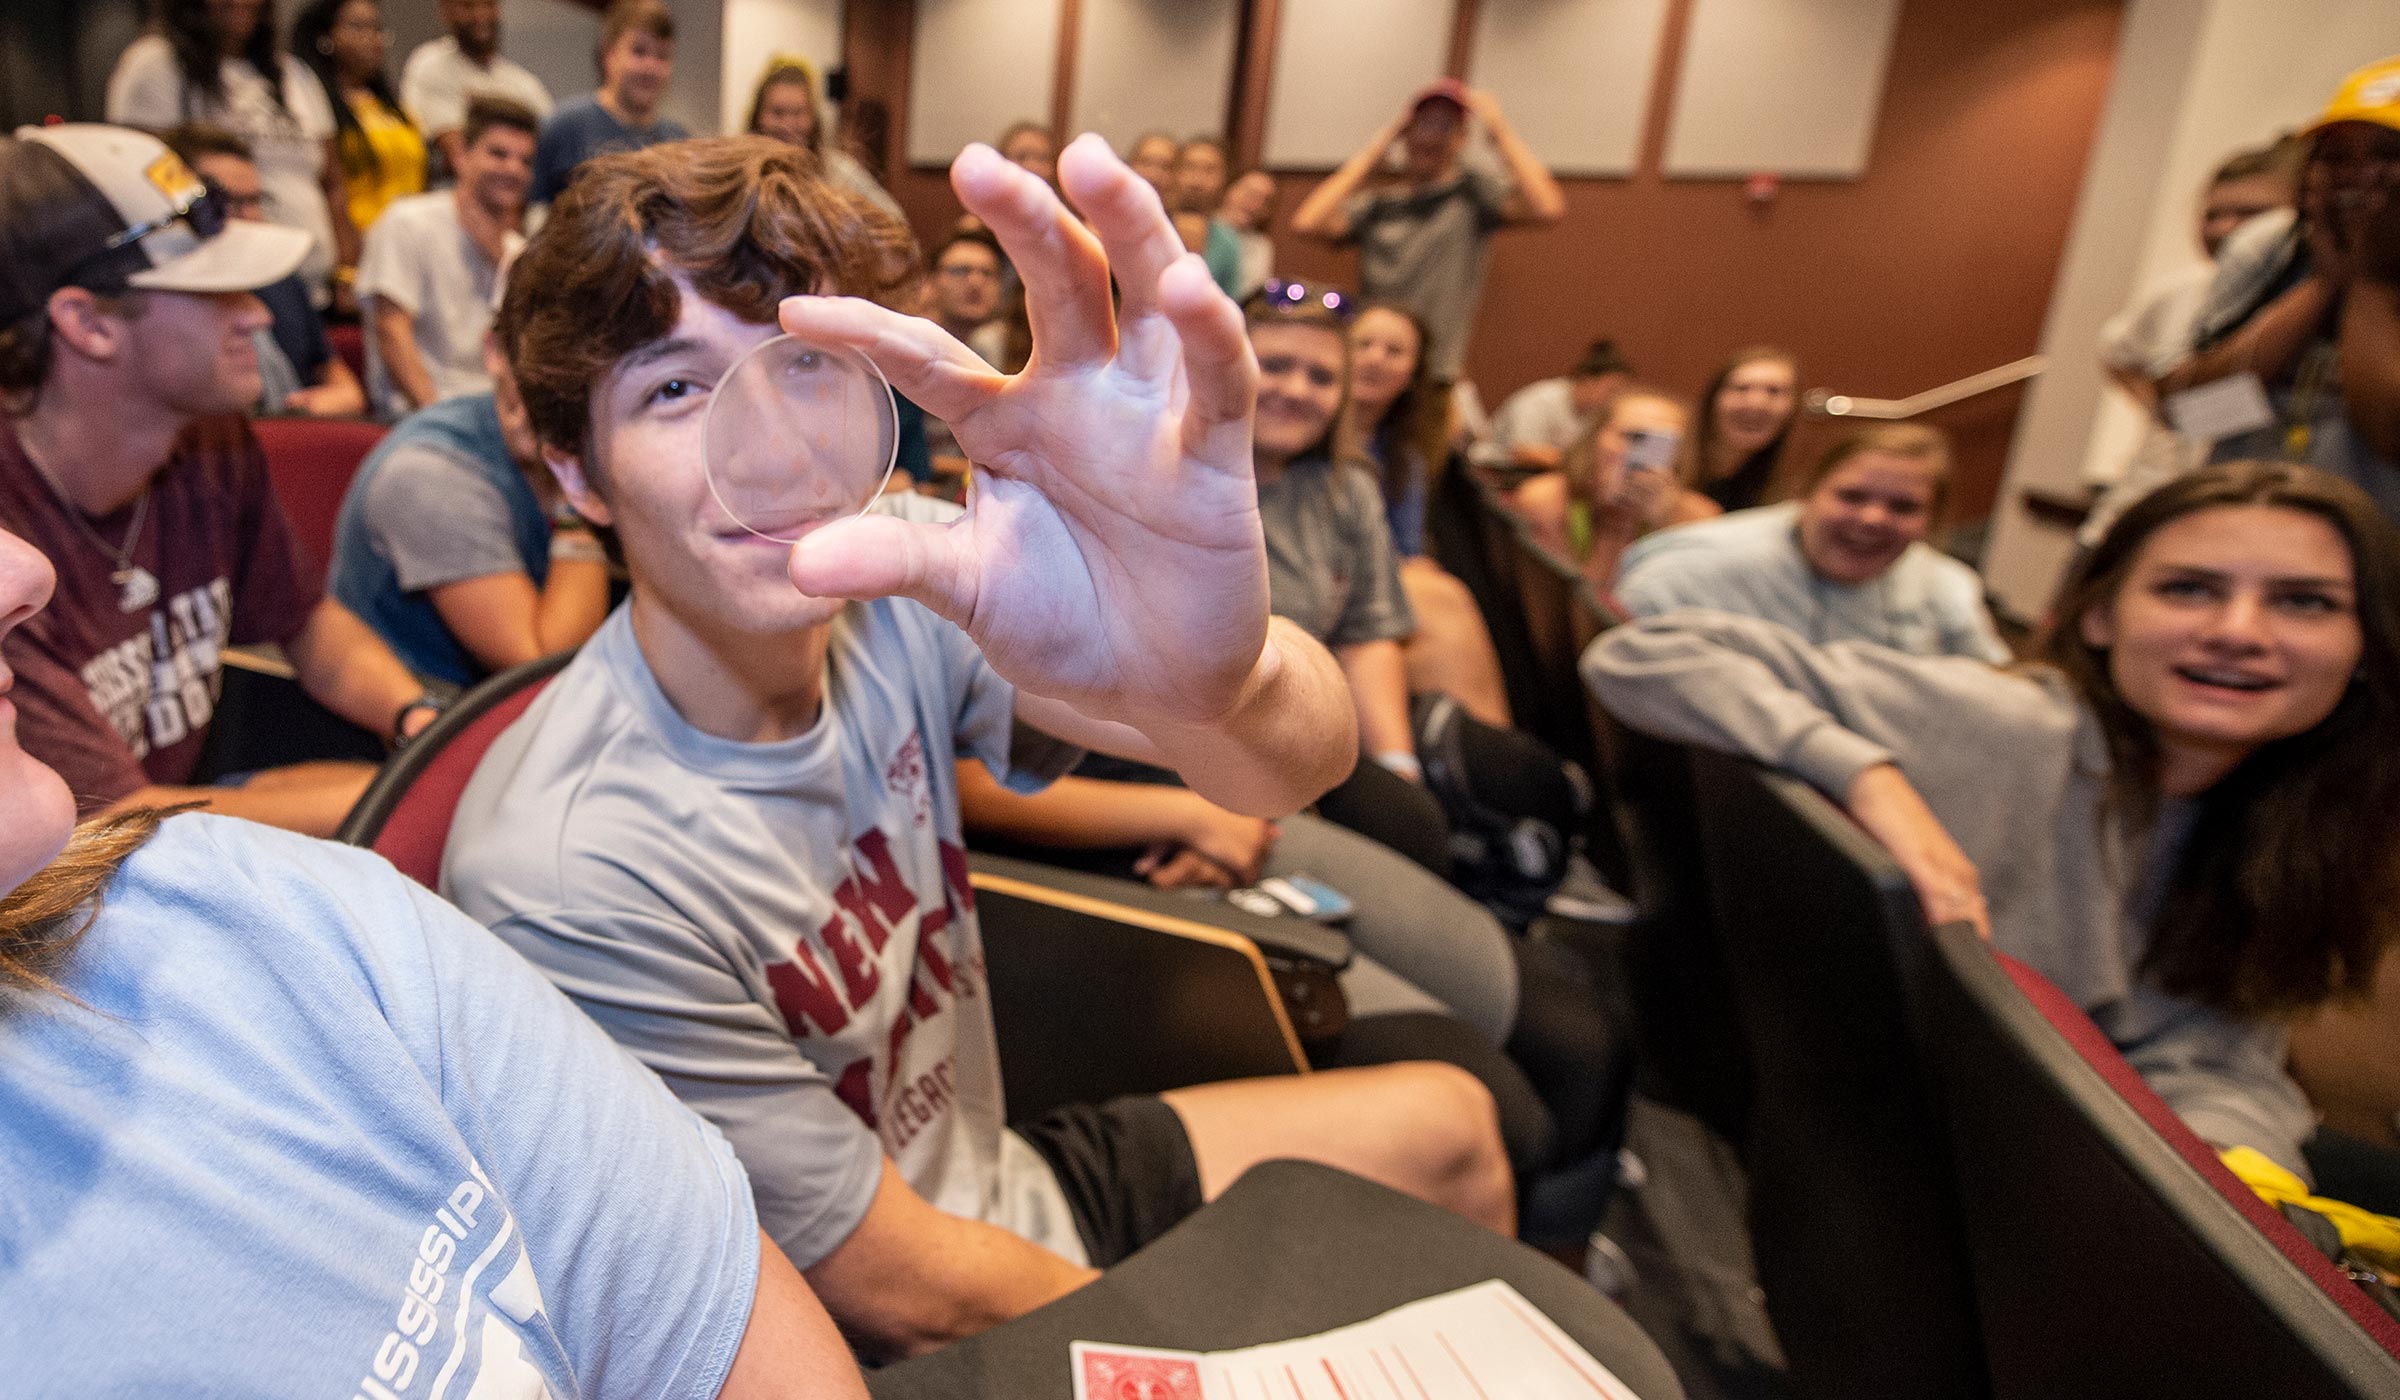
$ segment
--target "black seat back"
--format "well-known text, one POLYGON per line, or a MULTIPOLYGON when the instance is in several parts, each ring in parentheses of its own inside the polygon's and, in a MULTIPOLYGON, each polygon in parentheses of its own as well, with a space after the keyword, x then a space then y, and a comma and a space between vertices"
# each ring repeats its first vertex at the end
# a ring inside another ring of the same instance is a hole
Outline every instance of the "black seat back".
POLYGON ((1010 1115, 1023 1120, 1068 1103, 1102 1103, 1120 1094, 1151 1093, 1218 1080, 1306 1072, 1307 1062, 1274 980, 1255 942, 1227 929, 1099 897, 1068 872, 987 855, 974 855, 971 870, 1010 1115))
POLYGON ((1537 713, 1543 706, 1538 670, 1521 605, 1513 549, 1516 519, 1495 490, 1472 469, 1455 461, 1433 481, 1428 503, 1428 540, 1433 557, 1472 593, 1494 646, 1513 717, 1537 713))
POLYGON ((2041 1400, 2231 1400, 2235 1397, 2359 1397, 2400 1395, 2400 1327, 2232 1176, 2149 1089, 2072 1003, 2036 975, 2007 967, 1967 929, 1937 930, 1935 956, 1918 965, 1917 994, 1942 1033, 1930 1043, 1950 1107, 1960 1189, 1995 1394, 2041 1400))
POLYGON ((1794 1389, 1808 1396, 1973 1397, 1988 1393, 1946 1131, 1916 1047, 1902 996, 1902 964, 1931 955, 1916 897, 1887 853, 1806 785, 1721 754, 1694 752, 1692 762, 1701 837, 1733 1001, 1750 1054, 1751 1107, 1744 1156, 1751 1180, 1752 1239, 1767 1307, 1791 1363, 1794 1389))

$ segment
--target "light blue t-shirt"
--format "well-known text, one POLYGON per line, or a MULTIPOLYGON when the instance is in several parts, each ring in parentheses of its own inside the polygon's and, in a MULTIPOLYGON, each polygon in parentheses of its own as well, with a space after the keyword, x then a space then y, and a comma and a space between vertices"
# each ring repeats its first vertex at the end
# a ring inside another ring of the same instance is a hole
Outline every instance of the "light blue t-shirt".
POLYGON ((70 996, 18 997, 0 1019, 0 1391, 11 1397, 278 1396, 367 1399, 716 1396, 744 1334, 757 1281, 757 1225, 743 1176, 726 1143, 492 936, 372 855, 229 818, 173 817, 121 872, 61 978, 70 996))
POLYGON ((1876 579, 1850 586, 1823 579, 1808 563, 1797 540, 1798 502, 1736 511, 1652 534, 1634 543, 1622 562, 1613 593, 1632 617, 1650 617, 1685 608, 1704 608, 1762 619, 1789 628, 1811 642, 1862 641, 1921 656, 1960 655, 2005 665, 2011 658, 1983 602, 1982 580, 1972 569, 1920 542, 1911 545, 1876 579))

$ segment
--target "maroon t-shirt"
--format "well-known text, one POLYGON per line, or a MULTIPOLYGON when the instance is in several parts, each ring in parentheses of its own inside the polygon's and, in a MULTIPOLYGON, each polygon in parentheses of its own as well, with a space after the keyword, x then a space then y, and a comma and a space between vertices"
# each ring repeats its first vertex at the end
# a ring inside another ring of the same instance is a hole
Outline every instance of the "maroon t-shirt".
POLYGON ((132 505, 98 521, 74 515, 25 456, 14 423, 0 421, 0 527, 39 547, 58 571, 58 585, 50 605, 0 642, 0 655, 14 672, 19 741, 28 753, 62 773, 86 814, 148 785, 188 783, 215 707, 223 647, 289 641, 305 624, 322 590, 299 571, 288 523, 273 493, 260 445, 242 417, 203 420, 183 433, 153 484, 129 561, 157 575, 157 600, 127 613, 114 556, 135 516, 132 505))

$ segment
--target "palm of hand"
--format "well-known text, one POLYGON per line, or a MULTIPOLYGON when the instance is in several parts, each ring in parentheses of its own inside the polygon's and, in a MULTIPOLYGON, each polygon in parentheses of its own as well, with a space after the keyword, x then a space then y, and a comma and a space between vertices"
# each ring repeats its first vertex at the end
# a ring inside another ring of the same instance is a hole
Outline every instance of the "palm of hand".
POLYGON ((1170 386, 1135 381, 1117 369, 1048 371, 1037 364, 992 403, 954 426, 963 448, 983 465, 963 527, 972 539, 974 605, 962 624, 999 671, 1040 692, 1098 715, 1132 707, 1191 721, 1211 720, 1230 708, 1264 643, 1267 595, 1263 541, 1246 450, 1235 464, 1195 460, 1181 446, 1182 405, 1170 386))
POLYGON ((936 326, 859 301, 806 297, 784 303, 785 329, 864 350, 901 392, 950 425, 978 469, 967 518, 948 529, 871 516, 824 527, 793 554, 792 578, 804 592, 831 597, 911 596, 966 629, 998 672, 1023 690, 1065 702, 1094 717, 1200 723, 1224 717, 1240 700, 1265 648, 1268 587, 1248 433, 1256 371, 1238 311, 1215 288, 1199 258, 1184 251, 1155 194, 1091 136, 1070 145, 1059 169, 1091 224, 1078 223, 1045 184, 979 146, 962 154, 952 174, 963 201, 997 233, 1023 276, 1036 347, 1025 373, 1003 378, 936 326), (1112 274, 1122 303, 1110 305, 1112 274))

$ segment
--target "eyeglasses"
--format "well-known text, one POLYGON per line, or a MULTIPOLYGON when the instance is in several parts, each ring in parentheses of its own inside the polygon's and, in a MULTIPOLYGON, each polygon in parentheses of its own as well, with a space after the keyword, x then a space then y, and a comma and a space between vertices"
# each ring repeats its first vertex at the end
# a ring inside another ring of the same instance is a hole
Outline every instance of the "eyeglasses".
POLYGON ((1306 305, 1317 305, 1346 322, 1355 311, 1354 300, 1337 290, 1313 287, 1295 280, 1268 279, 1256 295, 1267 307, 1278 309, 1297 309, 1306 305))

